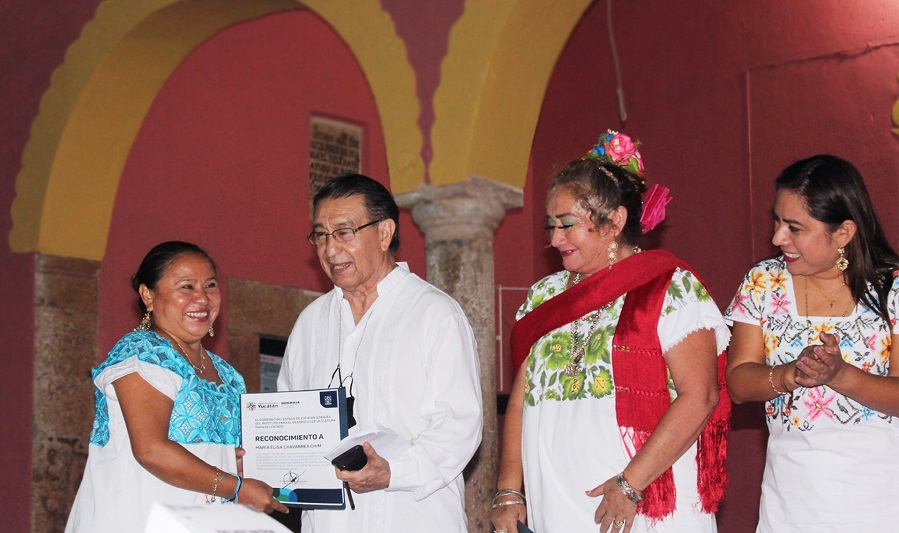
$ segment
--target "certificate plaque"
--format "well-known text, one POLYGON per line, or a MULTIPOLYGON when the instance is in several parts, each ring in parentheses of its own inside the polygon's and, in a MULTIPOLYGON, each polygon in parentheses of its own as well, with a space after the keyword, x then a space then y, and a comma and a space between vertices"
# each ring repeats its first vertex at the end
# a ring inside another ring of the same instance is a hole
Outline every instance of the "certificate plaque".
POLYGON ((343 484, 336 476, 334 468, 325 457, 348 433, 345 388, 312 390, 241 394, 241 407, 242 446, 246 452, 243 461, 244 476, 261 480, 273 487, 274 497, 288 506, 310 509, 344 509, 346 505, 343 484))

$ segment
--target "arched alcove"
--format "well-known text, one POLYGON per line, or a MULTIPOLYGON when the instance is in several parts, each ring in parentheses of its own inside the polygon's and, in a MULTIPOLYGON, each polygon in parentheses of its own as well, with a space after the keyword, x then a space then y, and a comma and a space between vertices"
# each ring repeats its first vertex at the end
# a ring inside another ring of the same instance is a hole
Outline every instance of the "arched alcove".
POLYGON ((100 261, 103 257, 118 181, 133 140, 156 94, 180 62, 201 43, 228 26, 282 10, 307 8, 316 12, 341 35, 365 71, 380 112, 390 163, 392 184, 395 189, 414 189, 423 175, 420 155, 421 137, 416 123, 417 113, 413 75, 407 61, 403 42, 396 36, 391 19, 376 1, 347 3, 312 0, 301 3, 288 0, 160 0, 134 3, 123 0, 108 0, 99 5, 95 19, 84 27, 81 38, 70 47, 65 62, 54 74, 24 153, 22 169, 16 180, 17 196, 12 206, 13 226, 9 239, 12 250, 19 252, 33 251, 100 261))

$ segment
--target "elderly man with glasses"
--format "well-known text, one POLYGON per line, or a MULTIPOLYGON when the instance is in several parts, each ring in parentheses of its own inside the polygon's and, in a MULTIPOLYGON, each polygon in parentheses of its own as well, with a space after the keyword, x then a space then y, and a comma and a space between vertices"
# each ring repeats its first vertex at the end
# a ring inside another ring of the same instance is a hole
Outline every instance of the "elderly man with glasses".
POLYGON ((477 349, 474 334, 460 306, 452 298, 408 271, 406 263, 396 263, 395 255, 399 245, 399 209, 385 186, 363 175, 341 175, 328 182, 313 198, 313 227, 307 238, 315 248, 322 267, 336 287, 303 310, 291 333, 278 382, 279 391, 346 386, 351 432, 377 425, 388 428, 410 441, 412 447, 397 457, 384 458, 368 442, 363 446, 368 460, 365 467, 357 471, 336 471, 356 494, 356 510, 317 510, 304 512, 303 530, 317 533, 432 532, 467 532, 462 471, 480 444, 482 416, 477 349))

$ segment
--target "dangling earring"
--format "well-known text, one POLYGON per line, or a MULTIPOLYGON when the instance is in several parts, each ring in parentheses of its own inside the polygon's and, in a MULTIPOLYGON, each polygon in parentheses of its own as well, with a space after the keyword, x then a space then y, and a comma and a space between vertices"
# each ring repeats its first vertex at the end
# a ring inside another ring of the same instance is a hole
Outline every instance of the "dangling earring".
POLYGON ((839 247, 837 250, 839 254, 839 257, 835 264, 840 271, 843 272, 847 269, 849 265, 849 261, 845 256, 845 251, 844 247, 839 247))
POLYGON ((608 251, 609 268, 611 269, 612 265, 617 261, 618 257, 618 251, 619 247, 617 242, 613 240, 608 246, 607 253, 608 251))
POLYGON ((138 327, 134 331, 140 330, 143 331, 149 331, 151 328, 151 318, 150 311, 146 311, 138 327))
POLYGON ((211 324, 208 330, 208 333, 210 337, 214 337, 214 328, 211 324))

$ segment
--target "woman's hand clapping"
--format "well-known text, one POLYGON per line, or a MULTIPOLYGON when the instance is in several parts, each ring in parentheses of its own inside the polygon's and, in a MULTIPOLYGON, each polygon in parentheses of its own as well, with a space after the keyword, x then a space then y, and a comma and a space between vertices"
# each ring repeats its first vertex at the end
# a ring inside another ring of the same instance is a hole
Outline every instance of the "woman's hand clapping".
POLYGON ((796 373, 795 380, 798 385, 805 387, 815 387, 824 384, 831 384, 839 375, 844 368, 844 363, 839 346, 839 338, 835 335, 822 332, 819 337, 824 344, 811 346, 803 350, 796 362, 796 373))

